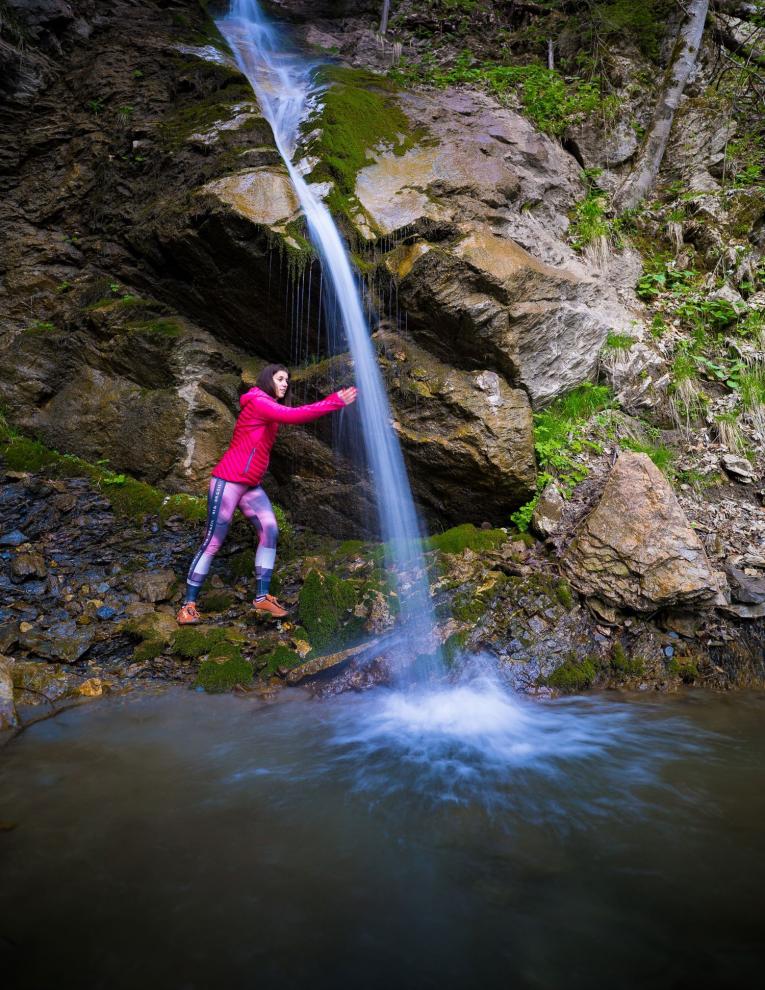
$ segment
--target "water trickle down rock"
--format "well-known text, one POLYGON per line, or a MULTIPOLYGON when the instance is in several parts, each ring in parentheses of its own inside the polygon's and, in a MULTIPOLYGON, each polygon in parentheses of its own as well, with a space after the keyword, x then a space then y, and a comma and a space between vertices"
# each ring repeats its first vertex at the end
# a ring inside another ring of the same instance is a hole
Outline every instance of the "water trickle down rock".
POLYGON ((713 570, 700 541, 691 528, 667 480, 646 454, 623 452, 616 461, 597 506, 583 521, 563 557, 563 567, 572 584, 584 595, 609 607, 647 613, 666 607, 692 607, 723 603, 724 576, 713 570))

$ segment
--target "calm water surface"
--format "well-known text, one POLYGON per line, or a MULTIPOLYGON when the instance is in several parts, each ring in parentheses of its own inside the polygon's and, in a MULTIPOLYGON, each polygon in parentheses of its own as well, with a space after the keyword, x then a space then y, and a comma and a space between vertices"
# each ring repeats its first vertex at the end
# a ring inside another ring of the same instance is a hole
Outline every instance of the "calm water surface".
POLYGON ((0 754, 0 819, 17 827, 0 833, 0 955, 4 986, 103 988, 473 988, 741 988, 760 986, 765 956, 765 696, 598 697, 541 703, 512 699, 487 680, 456 688, 405 695, 387 690, 320 703, 297 698, 267 707, 234 697, 211 698, 180 690, 119 698, 72 711, 33 727, 0 754))

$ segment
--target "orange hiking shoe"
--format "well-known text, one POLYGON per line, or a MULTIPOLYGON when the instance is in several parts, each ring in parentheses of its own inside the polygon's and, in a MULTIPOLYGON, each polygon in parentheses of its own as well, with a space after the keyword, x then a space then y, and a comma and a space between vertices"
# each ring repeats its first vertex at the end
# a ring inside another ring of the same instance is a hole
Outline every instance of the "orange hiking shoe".
POLYGON ((271 595, 266 595, 262 600, 253 600, 253 607, 258 612, 269 615, 275 618, 283 618, 288 614, 288 610, 285 609, 280 605, 275 597, 271 595))
POLYGON ((177 621, 179 625, 192 624, 197 624, 202 620, 194 602, 188 602, 183 604, 177 615, 177 621))

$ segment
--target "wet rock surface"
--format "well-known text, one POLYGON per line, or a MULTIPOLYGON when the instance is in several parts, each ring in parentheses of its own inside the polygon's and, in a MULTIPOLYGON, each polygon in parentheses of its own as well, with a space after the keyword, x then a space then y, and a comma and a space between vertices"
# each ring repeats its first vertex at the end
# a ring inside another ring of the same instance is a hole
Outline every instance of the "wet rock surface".
MULTIPOLYGON (((23 714, 94 699, 146 683, 179 683, 211 690, 237 689, 269 698, 283 686, 298 683, 320 697, 390 681, 393 669, 388 635, 395 631, 397 610, 374 544, 330 542, 309 531, 292 534, 280 552, 275 578, 279 596, 293 611, 278 624, 257 618, 250 609, 253 535, 243 523, 237 523, 217 559, 200 601, 204 624, 180 629, 175 620, 185 570, 202 534, 202 525, 178 517, 131 519, 115 514, 107 498, 86 480, 6 475, 0 499, 0 529, 30 531, 30 522, 55 500, 71 507, 30 542, 0 550, 0 585, 3 589, 0 628, 6 728, 13 728, 13 702, 23 714), (9 578, 14 559, 23 554, 39 555, 45 562, 46 577, 15 583, 9 578), (316 605, 330 594, 343 604, 331 615, 336 631, 329 641, 313 627, 316 605)), ((460 527, 445 534, 446 543, 426 553, 439 638, 448 670, 458 671, 474 655, 493 657, 502 676, 517 690, 536 694, 610 685, 671 689, 688 682, 721 687, 765 683, 762 644, 762 590, 754 577, 731 572, 735 601, 725 614, 689 604, 684 612, 666 609, 652 620, 623 610, 617 627, 592 612, 541 544, 514 538, 504 531, 460 527)))

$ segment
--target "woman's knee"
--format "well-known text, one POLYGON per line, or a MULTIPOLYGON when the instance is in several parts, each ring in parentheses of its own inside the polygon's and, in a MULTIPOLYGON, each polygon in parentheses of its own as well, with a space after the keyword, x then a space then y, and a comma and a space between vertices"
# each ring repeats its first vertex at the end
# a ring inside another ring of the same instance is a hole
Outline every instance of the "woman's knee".
POLYGON ((277 521, 272 515, 270 518, 261 519, 261 524, 260 541, 264 546, 275 547, 277 543, 279 531, 277 521))

